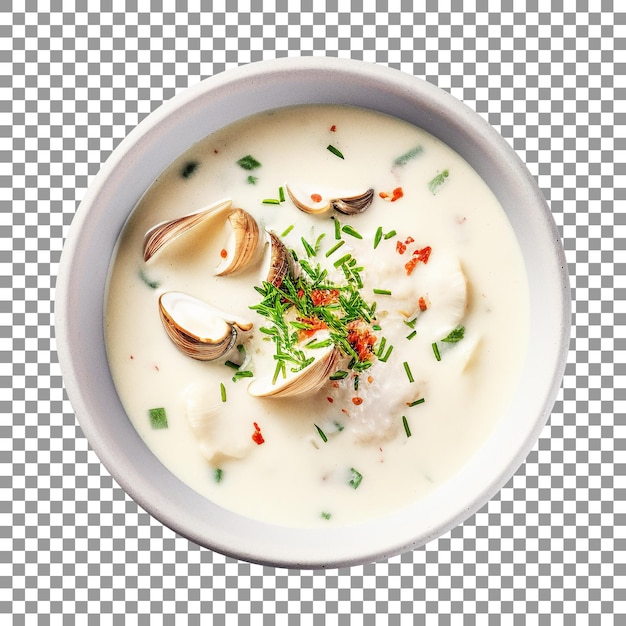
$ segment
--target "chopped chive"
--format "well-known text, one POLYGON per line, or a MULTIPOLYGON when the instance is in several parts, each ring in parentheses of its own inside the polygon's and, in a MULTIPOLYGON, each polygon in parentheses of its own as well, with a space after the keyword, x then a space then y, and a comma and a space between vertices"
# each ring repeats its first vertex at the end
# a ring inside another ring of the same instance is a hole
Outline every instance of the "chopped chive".
POLYGON ((333 217, 334 221, 335 237, 336 241, 341 239, 341 226, 340 222, 337 218, 333 217))
POLYGON ((282 231, 281 237, 284 237, 289 234, 294 227, 294 225, 293 224, 286 228, 283 232, 282 231))
POLYGON ((414 379, 411 371, 408 362, 404 361, 403 365, 406 373, 410 383, 414 383, 414 379))
POLYGON ((284 361, 278 361, 275 368, 274 374, 272 380, 272 384, 274 385, 275 384, 277 380, 279 375, 283 369, 284 367, 284 361))
POLYGON ((326 520, 330 520, 331 518, 331 513, 327 512, 322 512, 321 515, 322 518, 326 520))
POLYGON ((420 398, 410 403, 407 403, 408 406, 411 407, 421 404, 425 402, 425 398, 420 398))
POLYGON ((382 330, 382 328, 381 326, 376 324, 377 325, 373 325, 372 328, 373 330, 378 331, 382 330))
POLYGON ((388 240, 396 235, 398 233, 394 230, 392 230, 387 233, 387 234, 384 235, 384 239, 387 240, 388 240))
POLYGON ((327 150, 328 150, 336 156, 342 159, 344 159, 344 157, 342 153, 335 147, 330 144, 327 146, 327 150))
POLYGON ((240 365, 233 362, 229 360, 228 360, 223 364, 233 369, 238 370, 240 366, 240 365))
POLYGON ((441 339, 442 342, 452 343, 456 343, 464 338, 465 326, 459 326, 449 333, 445 338, 441 339))
POLYGON ((404 322, 408 327, 412 329, 414 328, 417 321, 417 317, 416 317, 411 320, 404 320, 404 322))
POLYGON ((347 254, 342 257, 336 261, 333 264, 336 269, 340 266, 345 264, 348 260, 352 258, 352 254, 347 254))
POLYGON ((314 424, 315 427, 323 442, 326 443, 328 440, 327 436, 325 434, 321 428, 316 424, 314 424))
POLYGON ((336 427, 338 432, 339 432, 343 431, 344 427, 342 424, 336 421, 333 422, 335 426, 336 427))
POLYGON ((373 291, 374 294, 381 295, 390 295, 393 293, 389 290, 381 289, 374 288, 373 291))
POLYGON ((256 184, 257 181, 258 183, 258 177, 252 176, 254 175, 249 175, 247 178, 247 183, 252 185, 256 184))
POLYGON ((307 349, 318 349, 323 347, 327 347, 333 344, 333 343, 332 339, 327 339, 319 341, 315 340, 314 340, 306 344, 307 349))
POLYGON ((216 483, 220 483, 222 481, 223 477, 223 470, 220 468, 215 468, 214 472, 213 473, 213 477, 216 483))
POLYGON ((305 237, 301 237, 301 241, 306 253, 309 258, 313 256, 316 256, 316 252, 314 248, 303 238, 305 237))
POLYGON ((257 168, 261 166, 261 163, 256 160, 255 158, 250 155, 246 155, 237 161, 237 164, 241 167, 246 170, 252 170, 257 168))
POLYGON ((423 152, 423 146, 419 145, 409 150, 405 153, 394 160, 394 165, 399 166, 403 166, 410 160, 417 156, 423 152))
POLYGON ((279 199, 281 203, 284 202, 285 202, 285 195, 283 186, 280 186, 278 192, 279 190, 279 199))
POLYGON ((359 380, 359 376, 356 376, 354 380, 354 390, 355 392, 358 391, 360 379, 359 380))
POLYGON ((361 482, 363 477, 355 468, 350 468, 350 472, 351 476, 349 483, 354 489, 357 489, 361 482))
POLYGON ((417 332, 418 331, 413 330, 409 335, 407 335, 406 339, 410 340, 414 338, 416 336, 417 332))
POLYGON ((341 240, 340 240, 331 248, 325 253, 325 257, 327 258, 331 255, 338 249, 345 244, 345 241, 341 240))
POLYGON ((355 238, 359 239, 363 239, 362 235, 352 227, 349 225, 345 225, 342 227, 342 231, 347 234, 355 238))
POLYGON ((392 350, 393 350, 393 346, 391 344, 387 350, 387 351, 384 356, 378 358, 382 362, 387 362, 388 359, 391 354, 392 350))
POLYGON ((152 429, 163 429, 168 428, 168 424, 166 412, 162 406, 158 408, 149 409, 149 416, 152 429))
POLYGON ((330 380, 339 380, 344 379, 348 376, 348 372, 343 370, 338 370, 329 377, 330 380))
POLYGON ((220 389, 221 399, 224 404, 227 400, 226 388, 225 387, 223 383, 220 383, 220 389))
POLYGON ((274 205, 278 205, 280 204, 280 200, 276 199, 266 198, 267 199, 263 199, 262 202, 263 204, 274 205))
POLYGON ((406 416, 402 416, 402 419, 404 428, 407 438, 411 437, 411 433, 406 416))
POLYGON ((243 378, 250 378, 254 376, 253 372, 248 370, 241 370, 236 372, 232 378, 233 382, 237 382, 239 380, 243 378))
POLYGON ((373 246, 375 250, 376 249, 382 239, 383 233, 382 227, 379 226, 375 234, 373 246))
POLYGON ((441 361, 441 358, 439 350, 436 342, 434 342, 433 344, 432 342, 432 347, 435 357, 437 361, 441 361))
POLYGON ((445 168, 441 173, 436 175, 433 179, 429 181, 428 186, 432 194, 435 195, 437 191, 444 183, 446 179, 449 175, 449 170, 445 168))
POLYGON ((387 341, 385 337, 382 337, 380 341, 379 346, 377 353, 377 356, 380 358, 384 350, 386 345, 386 341, 387 341))
POLYGON ((317 254, 321 247, 321 242, 323 238, 324 238, 326 234, 325 233, 321 233, 316 240, 314 247, 317 254))

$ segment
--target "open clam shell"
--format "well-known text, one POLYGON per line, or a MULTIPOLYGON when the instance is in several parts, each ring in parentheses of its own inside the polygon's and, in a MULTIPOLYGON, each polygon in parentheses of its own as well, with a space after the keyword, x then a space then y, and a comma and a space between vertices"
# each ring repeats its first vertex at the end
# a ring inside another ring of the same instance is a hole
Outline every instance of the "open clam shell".
POLYGON ((292 186, 286 185, 287 192, 290 198, 296 207, 307 214, 321 215, 333 209, 343 214, 352 215, 364 212, 372 203, 374 196, 374 189, 370 188, 363 193, 343 192, 324 190, 315 190, 312 188, 296 188, 292 186))
POLYGON ((330 346, 318 356, 314 362, 298 372, 292 372, 284 379, 280 378, 274 383, 270 377, 255 379, 248 387, 248 393, 253 396, 261 398, 281 398, 298 396, 312 393, 318 390, 328 381, 329 377, 337 368, 338 363, 342 356, 339 350, 334 346, 330 346))
POLYGON ((265 242, 263 235, 255 219, 245 210, 238 208, 229 213, 227 220, 231 228, 231 232, 226 245, 223 249, 224 259, 218 266, 215 272, 218 277, 236 273, 244 270, 260 259, 265 242))
POLYGON ((225 357, 244 337, 239 337, 252 329, 252 323, 219 310, 201 300, 182 292, 166 292, 160 296, 158 304, 162 322, 169 337, 179 350, 191 358, 203 361, 211 361, 225 357))
POLYGON ((144 239, 143 254, 145 263, 149 260, 167 245, 210 217, 215 217, 232 208, 232 200, 225 199, 194 212, 178 218, 160 223, 154 226, 146 232, 144 239))
POLYGON ((276 287, 280 287, 286 276, 290 276, 295 277, 295 263, 292 255, 284 244, 274 232, 268 232, 270 244, 270 253, 269 268, 267 274, 266 281, 270 283, 276 287))

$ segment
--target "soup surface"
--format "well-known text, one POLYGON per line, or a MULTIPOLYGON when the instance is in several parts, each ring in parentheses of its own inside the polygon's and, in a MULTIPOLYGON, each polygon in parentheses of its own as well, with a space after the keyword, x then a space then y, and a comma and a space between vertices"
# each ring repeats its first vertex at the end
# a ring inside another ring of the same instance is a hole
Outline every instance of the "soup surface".
POLYGON ((163 172, 141 199, 122 231, 110 270, 105 321, 108 356, 115 384, 131 422, 157 457, 184 482, 220 506, 263 521, 302 527, 350 523, 385 514, 427 494, 456 473, 476 453, 509 403, 519 378, 527 344, 528 293, 521 253, 503 210, 484 182, 460 156, 429 134, 397 119, 353 107, 303 106, 273 111, 236 123, 200 141, 163 172), (187 218, 208 206, 212 211, 187 218))

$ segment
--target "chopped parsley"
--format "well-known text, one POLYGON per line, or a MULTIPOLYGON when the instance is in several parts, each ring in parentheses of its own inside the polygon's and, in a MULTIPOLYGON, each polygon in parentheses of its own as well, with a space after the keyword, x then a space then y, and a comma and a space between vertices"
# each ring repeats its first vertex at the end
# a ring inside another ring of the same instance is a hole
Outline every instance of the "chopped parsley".
POLYGON ((220 468, 215 468, 213 475, 214 480, 216 483, 220 483, 222 481, 223 477, 223 470, 220 468))
POLYGON ((151 426, 154 429, 164 429, 168 428, 168 424, 166 412, 162 406, 157 408, 153 408, 148 410, 151 426))
POLYGON ((187 161, 181 169, 180 174, 182 178, 187 179, 196 171, 200 163, 196 161, 187 161))
POLYGON ((151 289, 157 289, 159 286, 159 282, 156 281, 149 278, 141 268, 139 271, 139 278, 151 289))
POLYGON ((316 424, 314 424, 315 427, 320 437, 325 444, 328 440, 327 436, 326 435, 320 427, 316 424))
POLYGON ((459 326, 449 333, 446 337, 441 340, 442 342, 451 343, 456 343, 464 338, 465 326, 459 326))
POLYGON ((237 164, 242 168, 246 170, 253 170, 257 168, 261 167, 261 163, 252 156, 248 154, 237 161, 237 164))
POLYGON ((411 160, 423 152, 423 147, 419 144, 394 160, 394 166, 404 166, 407 162, 411 160))
POLYGON ((438 189, 442 186, 449 175, 449 170, 445 168, 441 173, 437 174, 434 178, 429 181, 428 185, 430 190, 433 195, 435 195, 438 189))
POLYGON ((362 481, 363 477, 361 473, 354 468, 350 468, 350 473, 351 479, 350 477, 349 484, 355 489, 357 489, 362 481))
POLYGON ((344 155, 335 147, 333 145, 329 144, 326 149, 336 156, 342 159, 344 159, 344 155))

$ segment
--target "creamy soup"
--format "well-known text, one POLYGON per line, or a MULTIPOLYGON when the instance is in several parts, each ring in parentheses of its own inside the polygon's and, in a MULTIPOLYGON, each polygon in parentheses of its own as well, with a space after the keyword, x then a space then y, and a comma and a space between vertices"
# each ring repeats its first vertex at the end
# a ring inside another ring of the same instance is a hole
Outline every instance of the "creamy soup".
POLYGON ((229 126, 199 142, 161 174, 137 205, 121 234, 110 271, 106 313, 107 350, 114 381, 131 422, 157 457, 180 479, 220 506, 263 521, 302 527, 353 523, 387 513, 427 494, 455 474, 481 446, 510 401, 520 374, 528 336, 528 290, 520 250, 503 210, 484 182, 460 156, 430 134, 394 118, 353 107, 303 106, 267 112, 229 126))

